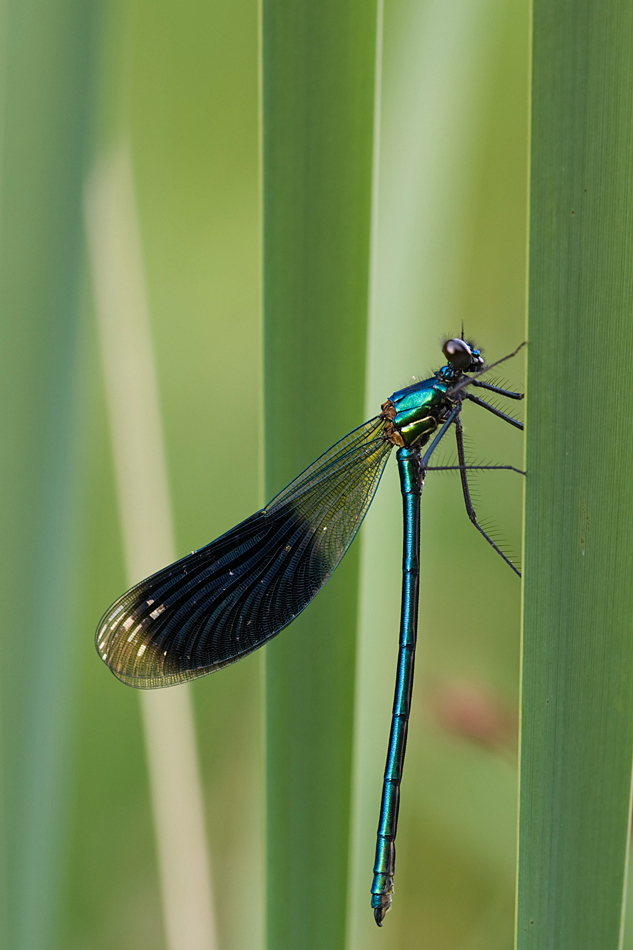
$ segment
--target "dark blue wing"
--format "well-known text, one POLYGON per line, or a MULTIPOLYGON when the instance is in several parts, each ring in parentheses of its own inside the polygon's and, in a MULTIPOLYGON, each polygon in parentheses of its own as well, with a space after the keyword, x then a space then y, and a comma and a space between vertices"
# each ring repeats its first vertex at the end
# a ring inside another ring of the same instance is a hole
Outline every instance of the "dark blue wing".
POLYGON ((114 674, 126 684, 144 688, 161 687, 183 682, 224 667, 261 646, 292 621, 303 610, 329 578, 355 536, 372 499, 392 447, 384 438, 385 420, 377 417, 350 433, 315 462, 262 509, 214 541, 137 584, 115 602, 103 616, 96 633, 96 649, 114 674))

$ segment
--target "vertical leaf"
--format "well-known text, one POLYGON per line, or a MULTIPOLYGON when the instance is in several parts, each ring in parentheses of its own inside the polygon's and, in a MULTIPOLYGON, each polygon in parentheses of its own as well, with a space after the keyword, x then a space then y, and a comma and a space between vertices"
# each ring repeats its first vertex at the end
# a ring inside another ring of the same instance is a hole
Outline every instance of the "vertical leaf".
MULTIPOLYGON (((86 193, 86 221, 99 332, 99 339, 115 465, 125 559, 130 585, 176 557, 165 447, 138 216, 129 149, 124 142, 94 170, 86 193)), ((168 950, 215 950, 217 943, 210 868, 191 696, 188 689, 139 692, 143 723, 160 875, 165 933, 168 950)))
MULTIPOLYGON (((377 3, 333 0, 318 4, 298 4, 288 0, 262 0, 265 416, 266 492, 269 497, 361 419, 364 400, 377 3)), ((349 553, 334 579, 286 634, 268 648, 266 660, 267 767, 267 940, 271 950, 343 947, 345 930, 358 558, 357 547, 349 553)))
POLYGON ((633 518, 631 510, 632 441, 628 432, 633 396, 624 373, 633 344, 631 301, 633 294, 633 194, 630 183, 633 154, 633 7, 618 0, 606 3, 535 0, 534 14, 527 467, 519 860, 518 949, 581 947, 585 950, 610 950, 619 946, 629 827, 633 733, 633 518))
POLYGON ((3 416, 2 513, 3 561, 0 569, 4 625, 2 671, 4 775, 3 878, 0 884, 7 907, 0 908, 1 944, 20 950, 55 947, 60 901, 64 885, 66 816, 70 773, 68 767, 72 729, 73 669, 70 633, 76 600, 78 488, 77 395, 77 325, 81 267, 81 192, 87 140, 92 70, 91 57, 94 16, 99 6, 84 0, 53 0, 47 3, 8 0, 3 23, 1 228, 0 297, 2 304, 2 412, 3 416))

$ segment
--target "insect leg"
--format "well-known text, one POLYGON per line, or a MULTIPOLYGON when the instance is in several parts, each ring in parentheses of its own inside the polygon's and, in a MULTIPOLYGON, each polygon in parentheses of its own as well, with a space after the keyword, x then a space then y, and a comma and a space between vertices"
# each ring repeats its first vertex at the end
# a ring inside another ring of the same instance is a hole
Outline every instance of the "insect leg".
POLYGON ((504 561, 508 564, 517 575, 521 577, 520 573, 514 565, 489 536, 483 528, 479 525, 475 511, 471 500, 467 477, 467 467, 465 463, 465 458, 463 438, 463 429, 460 418, 455 419, 456 438, 460 472, 463 495, 468 516, 472 523, 504 561))
POLYGON ((524 475, 528 474, 524 471, 509 465, 454 465, 452 466, 427 466, 427 471, 451 471, 456 470, 460 471, 471 470, 509 470, 524 475))
POLYGON ((501 388, 479 380, 473 380, 472 385, 476 387, 482 388, 499 395, 516 400, 522 400, 526 394, 522 393, 518 393, 501 388))
POLYGON ((467 399, 484 408, 493 414, 521 430, 524 430, 524 424, 497 409, 483 400, 469 393, 465 393, 463 398, 467 399))
POLYGON ((427 469, 427 463, 437 446, 448 430, 450 426, 458 417, 461 410, 461 404, 458 404, 450 413, 447 419, 431 443, 421 460, 421 466, 424 471, 427 469))

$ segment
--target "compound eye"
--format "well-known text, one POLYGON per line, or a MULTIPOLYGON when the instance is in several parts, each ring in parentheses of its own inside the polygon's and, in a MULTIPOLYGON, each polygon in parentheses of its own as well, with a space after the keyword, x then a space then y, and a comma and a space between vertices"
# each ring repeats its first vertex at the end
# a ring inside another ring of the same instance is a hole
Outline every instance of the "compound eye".
POLYGON ((470 346, 463 340, 459 338, 448 339, 444 344, 443 349, 444 355, 449 363, 457 369, 464 371, 470 367, 473 357, 470 346))

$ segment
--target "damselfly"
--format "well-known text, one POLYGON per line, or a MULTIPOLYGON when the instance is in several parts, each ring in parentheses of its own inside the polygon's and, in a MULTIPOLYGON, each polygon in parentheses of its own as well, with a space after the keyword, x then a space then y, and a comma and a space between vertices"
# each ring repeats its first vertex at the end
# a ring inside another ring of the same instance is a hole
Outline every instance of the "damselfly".
POLYGON ((509 465, 466 465, 461 414, 464 402, 471 401, 521 430, 523 424, 469 391, 474 387, 514 400, 524 396, 484 382, 480 377, 503 360, 486 367, 480 350, 462 338, 451 338, 442 347, 447 364, 429 378, 394 393, 382 406, 380 414, 344 437, 286 487, 268 505, 214 541, 135 585, 106 611, 96 631, 96 649, 117 678, 128 685, 141 688, 163 687, 190 680, 227 666, 268 642, 306 607, 333 573, 355 536, 371 502, 392 449, 396 449, 403 501, 404 546, 401 621, 395 694, 379 820, 371 904, 379 926, 392 902, 399 797, 411 701, 417 631, 419 581, 420 497, 427 470, 458 469, 468 516, 479 532, 515 572, 519 571, 478 522, 469 491, 468 472, 473 469, 517 469, 509 465), (431 466, 428 462, 451 426, 455 432, 458 460, 455 466, 431 466))

